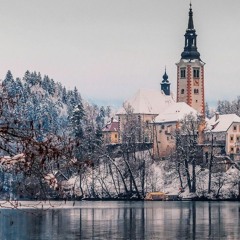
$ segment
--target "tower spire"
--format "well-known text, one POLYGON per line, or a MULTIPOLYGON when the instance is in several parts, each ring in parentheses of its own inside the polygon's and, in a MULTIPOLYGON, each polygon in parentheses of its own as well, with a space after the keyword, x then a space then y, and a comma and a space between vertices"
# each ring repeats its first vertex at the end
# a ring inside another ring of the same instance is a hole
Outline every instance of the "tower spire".
POLYGON ((191 1, 190 3, 189 14, 188 29, 194 29, 193 17, 192 6, 191 1))
POLYGON ((168 78, 168 76, 166 70, 166 65, 165 67, 165 72, 163 76, 163 79, 161 85, 161 89, 164 93, 166 95, 170 95, 170 84, 168 78))
POLYGON ((181 55, 181 58, 184 59, 188 60, 192 60, 196 59, 201 60, 200 58, 200 54, 197 50, 197 36, 195 28, 194 30, 193 16, 192 5, 190 2, 189 15, 188 26, 185 35, 185 43, 184 50, 181 55))

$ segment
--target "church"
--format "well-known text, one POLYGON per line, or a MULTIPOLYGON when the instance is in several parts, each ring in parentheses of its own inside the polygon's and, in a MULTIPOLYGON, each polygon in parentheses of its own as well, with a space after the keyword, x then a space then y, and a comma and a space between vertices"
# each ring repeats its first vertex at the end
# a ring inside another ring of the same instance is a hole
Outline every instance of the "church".
POLYGON ((169 155, 174 150, 175 142, 172 135, 181 119, 186 115, 192 113, 192 114, 205 116, 204 81, 204 67, 205 63, 201 60, 197 47, 197 35, 194 26, 192 7, 190 3, 189 13, 189 17, 185 35, 184 48, 180 60, 177 64, 177 89, 176 96, 171 90, 171 85, 165 68, 165 72, 159 90, 155 89, 151 90, 143 89, 138 90, 136 94, 131 98, 123 103, 123 107, 118 110, 116 114, 118 122, 118 143, 122 143, 124 140, 124 136, 129 120, 129 116, 133 117, 138 126, 137 136, 134 140, 139 143, 153 143, 153 155, 157 156, 157 158, 163 158, 169 155))
MULTIPOLYGON (((169 107, 163 110, 155 119, 153 123, 153 155, 157 158, 164 158, 170 155, 175 149, 176 144, 174 137, 174 133, 179 126, 179 122, 188 114, 192 114, 196 116, 202 116, 203 120, 205 117, 205 110, 204 87, 204 67, 205 63, 201 60, 197 47, 197 35, 194 26, 192 6, 190 4, 188 24, 185 35, 184 49, 181 55, 180 61, 176 64, 177 68, 177 87, 176 102, 169 107)), ((168 78, 165 71, 161 85, 161 89, 164 94, 169 94, 170 88, 170 83, 168 82, 168 78)), ((202 130, 203 132, 204 126, 202 130)))

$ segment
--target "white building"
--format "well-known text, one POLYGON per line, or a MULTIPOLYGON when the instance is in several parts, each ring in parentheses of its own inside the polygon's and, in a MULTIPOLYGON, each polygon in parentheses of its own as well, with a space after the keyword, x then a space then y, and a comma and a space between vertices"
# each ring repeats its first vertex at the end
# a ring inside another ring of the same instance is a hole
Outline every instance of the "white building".
POLYGON ((130 120, 129 118, 133 119, 139 128, 138 136, 137 138, 137 142, 152 142, 152 130, 149 124, 161 113, 175 102, 175 101, 172 95, 165 95, 163 91, 158 90, 154 90, 140 89, 133 97, 128 100, 124 102, 123 107, 115 114, 118 116, 119 126, 119 142, 121 142, 124 131, 126 128, 127 124, 130 124, 130 120))
POLYGON ((221 145, 225 147, 225 153, 228 155, 233 155, 234 159, 238 159, 240 155, 240 117, 239 117, 235 114, 227 114, 219 115, 217 112, 216 115, 209 120, 207 124, 206 139, 205 137, 206 141, 210 143, 212 141, 221 145))
POLYGON ((179 122, 184 119, 186 115, 192 114, 197 117, 198 113, 196 110, 184 102, 178 102, 172 104, 156 117, 153 122, 154 129, 153 134, 154 132, 154 145, 153 143, 154 149, 154 156, 157 158, 163 158, 167 156, 173 151, 175 150, 176 144, 175 138, 174 135, 175 131, 179 126, 179 122))

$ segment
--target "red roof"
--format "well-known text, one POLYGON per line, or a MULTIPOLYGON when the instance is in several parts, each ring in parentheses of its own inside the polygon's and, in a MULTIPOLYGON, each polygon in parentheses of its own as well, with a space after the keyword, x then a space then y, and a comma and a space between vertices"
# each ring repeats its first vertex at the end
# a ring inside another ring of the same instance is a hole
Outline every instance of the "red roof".
POLYGON ((118 121, 114 120, 108 123, 107 124, 102 130, 104 132, 117 132, 118 131, 118 127, 119 125, 118 121))

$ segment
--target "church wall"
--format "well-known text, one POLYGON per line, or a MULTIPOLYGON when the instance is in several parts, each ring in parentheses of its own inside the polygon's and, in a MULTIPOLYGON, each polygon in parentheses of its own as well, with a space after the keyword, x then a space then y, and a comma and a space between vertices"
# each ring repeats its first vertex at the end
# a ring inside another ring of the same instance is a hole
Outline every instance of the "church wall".
POLYGON ((171 154, 175 149, 176 143, 175 145, 175 140, 174 133, 176 129, 176 123, 162 123, 160 124, 154 124, 154 130, 153 134, 154 142, 153 147, 154 145, 153 153, 154 151, 154 158, 158 159, 161 158, 165 158, 171 154))

